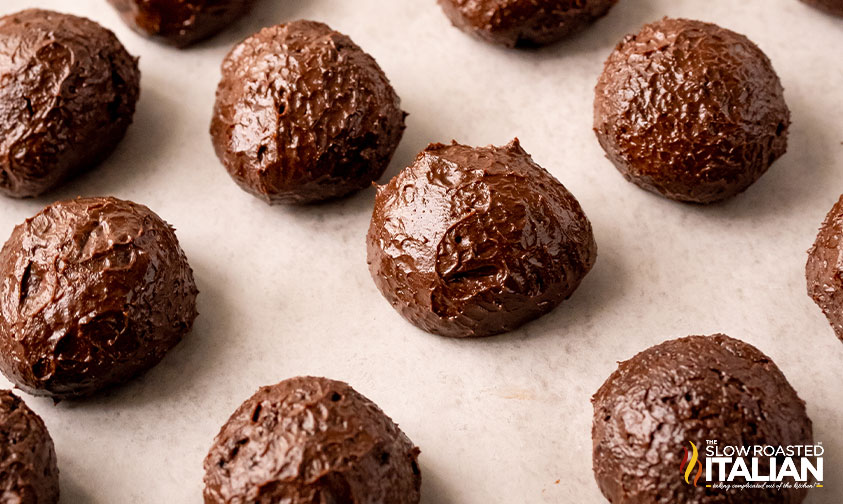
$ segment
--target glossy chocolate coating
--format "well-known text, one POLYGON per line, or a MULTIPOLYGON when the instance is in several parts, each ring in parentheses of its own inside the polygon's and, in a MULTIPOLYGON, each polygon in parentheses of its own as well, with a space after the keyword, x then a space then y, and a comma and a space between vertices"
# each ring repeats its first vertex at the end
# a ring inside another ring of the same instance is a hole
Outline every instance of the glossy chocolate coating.
POLYGON ((248 12, 256 0, 108 0, 113 7, 117 9, 125 23, 139 34, 176 47, 185 47, 214 35, 228 26, 248 12))
MULTIPOLYGON (((736 504, 780 503, 786 504, 803 502, 806 490, 748 489, 706 489, 703 476, 697 487, 684 481, 681 468, 685 448, 692 450, 689 442, 693 442, 700 452, 700 461, 705 472, 705 447, 707 440, 716 440, 720 446, 785 445, 812 444, 812 424, 806 413, 804 404, 776 365, 755 347, 719 333, 713 336, 692 336, 669 341, 645 350, 619 366, 593 397, 593 469, 599 487, 608 500, 615 504, 731 503, 736 504)), ((760 474, 769 474, 769 462, 761 456, 759 463, 760 474)))
POLYGON ((573 33, 579 31, 607 13, 618 0, 438 0, 445 13, 455 26, 486 41, 511 47, 527 47, 547 45, 560 40, 573 33))
POLYGON ((548 312, 572 294, 596 261, 597 250, 590 223, 574 196, 550 174, 534 162, 516 140, 503 147, 473 147, 457 144, 430 144, 411 165, 378 190, 367 241, 369 269, 377 286, 394 308, 415 325, 432 333, 454 337, 486 336, 509 331, 548 312))
POLYGON ((139 93, 139 72, 136 59, 129 55, 112 32, 87 19, 49 11, 30 9, 0 18, 0 154, 0 191, 9 196, 28 197, 40 195, 73 175, 93 167, 109 155, 123 137, 132 120, 139 93))
POLYGON ((211 129, 216 153, 232 177, 242 188, 269 203, 310 203, 341 197, 367 187, 384 172, 403 134, 405 113, 400 109, 400 101, 377 62, 348 38, 324 24, 310 21, 297 21, 263 29, 234 48, 224 60, 211 129))
POLYGON ((808 294, 823 311, 838 338, 843 342, 843 242, 843 195, 827 215, 820 229, 815 242, 809 251, 809 256, 806 268, 806 274, 808 294))
POLYGON ((782 86, 769 60, 759 48, 744 36, 708 23, 690 20, 665 18, 642 28, 637 34, 627 36, 609 57, 597 84, 594 108, 594 129, 609 158, 628 180, 647 190, 675 200, 698 203, 709 203, 731 197, 747 189, 786 151, 790 114, 784 100, 782 86))
POLYGON ((53 441, 42 419, 27 406, 23 401, 8 390, 0 390, 0 503, 9 504, 56 504, 59 499, 59 474, 53 441))
POLYGON ((54 203, 16 227, 0 252, 0 313, 0 370, 21 389, 36 395, 47 395, 58 399, 91 394, 110 385, 128 380, 155 365, 190 329, 196 315, 195 302, 197 293, 192 273, 172 228, 146 206, 113 198, 85 198, 54 203))
POLYGON ((823 10, 828 13, 839 16, 843 17, 843 0, 802 0, 803 2, 823 10))
POLYGON ((417 462, 419 450, 383 411, 345 383, 318 377, 297 377, 263 388, 241 405, 222 428, 205 460, 205 478, 204 503, 209 504, 282 503, 289 504, 417 504, 420 499, 421 474, 417 462))

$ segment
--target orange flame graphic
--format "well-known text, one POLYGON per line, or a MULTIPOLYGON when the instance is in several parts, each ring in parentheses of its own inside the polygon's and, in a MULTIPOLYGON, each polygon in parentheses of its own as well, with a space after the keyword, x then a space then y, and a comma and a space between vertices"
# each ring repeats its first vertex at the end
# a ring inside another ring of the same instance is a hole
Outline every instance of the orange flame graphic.
POLYGON ((702 473, 702 466, 699 457, 698 449, 694 443, 689 441, 692 448, 692 451, 690 461, 688 456, 689 454, 687 448, 683 448, 684 454, 680 466, 680 471, 684 471, 684 479, 687 484, 693 484, 696 487, 702 473), (697 471, 692 483, 689 478, 694 469, 695 467, 697 471))

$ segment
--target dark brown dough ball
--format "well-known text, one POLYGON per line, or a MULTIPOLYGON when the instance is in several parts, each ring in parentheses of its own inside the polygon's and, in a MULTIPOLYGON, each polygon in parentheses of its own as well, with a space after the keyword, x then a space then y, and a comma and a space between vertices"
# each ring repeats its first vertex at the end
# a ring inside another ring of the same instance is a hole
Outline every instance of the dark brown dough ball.
MULTIPOLYGON (((755 347, 719 333, 713 336, 692 336, 669 341, 645 350, 619 366, 593 397, 593 468, 598 485, 608 500, 616 504, 698 504, 719 503, 746 504, 779 503, 785 504, 802 502, 806 490, 748 489, 707 489, 701 481, 698 487, 685 483, 680 469, 685 448, 691 441, 699 447, 702 460, 706 440, 717 440, 721 446, 783 445, 809 445, 813 443, 812 424, 806 413, 804 404, 775 364, 755 347)), ((759 474, 769 474, 769 463, 763 457, 759 459, 759 474)))
POLYGON ((609 158, 628 180, 647 190, 678 201, 708 203, 729 198, 745 190, 761 176, 777 158, 785 153, 790 116, 779 79, 765 54, 746 37, 712 24, 693 20, 665 18, 642 28, 637 34, 627 36, 609 57, 597 84, 594 108, 594 129, 609 158))
POLYGON ((211 504, 259 503, 311 504, 315 503, 400 504, 417 504, 420 499, 421 474, 417 462, 419 450, 383 411, 345 383, 318 377, 297 377, 263 388, 241 405, 222 428, 204 462, 205 478, 204 503, 211 504))
POLYGON ((18 197, 38 196, 70 177, 95 166, 108 156, 123 137, 132 120, 139 93, 139 72, 136 59, 129 55, 112 32, 87 19, 49 11, 32 9, 0 17, 0 191, 9 196, 18 197))
POLYGON ((256 0, 108 0, 111 5, 117 9, 125 23, 139 34, 176 47, 185 47, 214 35, 247 13, 256 0))
POLYGON ((843 16, 843 0, 801 0, 808 4, 821 9, 831 14, 839 16, 843 16))
POLYGON ((54 203, 16 227, 0 252, 0 312, 0 371, 21 389, 36 395, 47 395, 58 399, 91 394, 110 385, 126 381, 153 366, 189 331, 196 316, 195 301, 197 293, 192 273, 172 228, 146 206, 113 198, 85 198, 54 203))
POLYGON ((510 47, 526 47, 547 45, 560 40, 569 35, 584 28, 607 13, 618 0, 437 0, 446 14, 455 26, 484 40, 510 47))
POLYGON ((385 170, 403 134, 405 116, 398 97, 375 60, 348 38, 324 24, 310 21, 296 21, 263 29, 234 48, 223 62, 211 130, 216 153, 233 178, 242 188, 269 203, 311 203, 344 196, 370 186, 385 170))
POLYGON ((0 390, 0 502, 6 504, 56 504, 59 499, 59 474, 53 441, 42 419, 35 413, 19 398, 7 390, 0 390))
POLYGON ((391 305, 416 326, 433 333, 453 337, 481 337, 509 331, 548 312, 572 294, 596 261, 597 250, 591 225, 574 196, 525 152, 516 139, 504 147, 431 144, 417 158, 415 162, 378 190, 367 241, 369 269, 376 284, 391 305))
POLYGON ((815 242, 809 252, 809 256, 806 268, 806 274, 808 294, 823 311, 838 338, 843 342, 843 242, 843 195, 826 216, 820 229, 815 242))

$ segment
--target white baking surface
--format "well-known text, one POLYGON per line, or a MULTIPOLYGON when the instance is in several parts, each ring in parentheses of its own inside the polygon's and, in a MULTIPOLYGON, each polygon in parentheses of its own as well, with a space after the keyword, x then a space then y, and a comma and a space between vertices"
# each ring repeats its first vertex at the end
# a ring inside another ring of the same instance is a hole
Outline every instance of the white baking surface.
POLYGON ((650 346, 682 335, 724 332, 754 344, 774 359, 806 402, 816 439, 825 445, 825 488, 811 491, 808 503, 843 502, 843 346, 805 292, 804 265, 818 226, 843 189, 843 22, 792 0, 623 0, 589 31, 548 49, 528 52, 491 47, 453 29, 433 0, 265 0, 253 14, 214 39, 186 52, 159 46, 132 33, 103 0, 2 0, 0 15, 35 6, 87 16, 114 30, 131 53, 141 57, 142 91, 134 123, 120 147, 100 168, 37 200, 0 199, 0 238, 52 200, 83 195, 111 195, 144 203, 174 225, 197 278, 200 316, 188 338, 145 376, 90 400, 54 403, 24 395, 26 402, 44 418, 55 441, 61 473, 62 504, 201 503, 202 462, 215 434, 235 408, 258 388, 298 374, 316 374, 344 380, 379 404, 421 448, 424 504, 603 503, 591 472, 591 396, 621 361, 650 346), (518 135, 526 149, 576 195, 593 223, 599 248, 599 261, 574 296, 549 315, 513 333, 488 339, 457 341, 426 334, 405 322, 383 299, 368 275, 364 241, 375 191, 370 189, 341 202, 306 208, 271 208, 237 188, 217 161, 207 133, 221 59, 232 45, 261 27, 298 18, 318 19, 349 35, 381 63, 410 113, 407 131, 384 180, 409 163, 428 142, 455 139, 468 144, 503 144, 518 135), (788 151, 755 186, 728 203, 707 207, 682 205, 647 193, 626 182, 603 155, 591 129, 593 88, 605 58, 623 35, 665 15, 704 19, 748 35, 769 55, 784 84, 793 120, 788 151))

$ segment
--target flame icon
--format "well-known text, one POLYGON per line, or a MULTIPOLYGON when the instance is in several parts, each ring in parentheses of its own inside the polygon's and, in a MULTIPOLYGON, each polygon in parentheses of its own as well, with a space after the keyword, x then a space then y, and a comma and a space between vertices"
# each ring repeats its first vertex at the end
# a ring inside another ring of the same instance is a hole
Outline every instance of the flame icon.
POLYGON ((702 466, 699 457, 698 449, 694 443, 689 441, 692 448, 691 456, 689 461, 689 453, 687 448, 683 448, 684 452, 684 455, 680 464, 680 471, 684 471, 684 479, 687 484, 693 484, 695 488, 702 473, 702 466), (697 471, 692 483, 689 478, 694 469, 695 467, 697 471))

